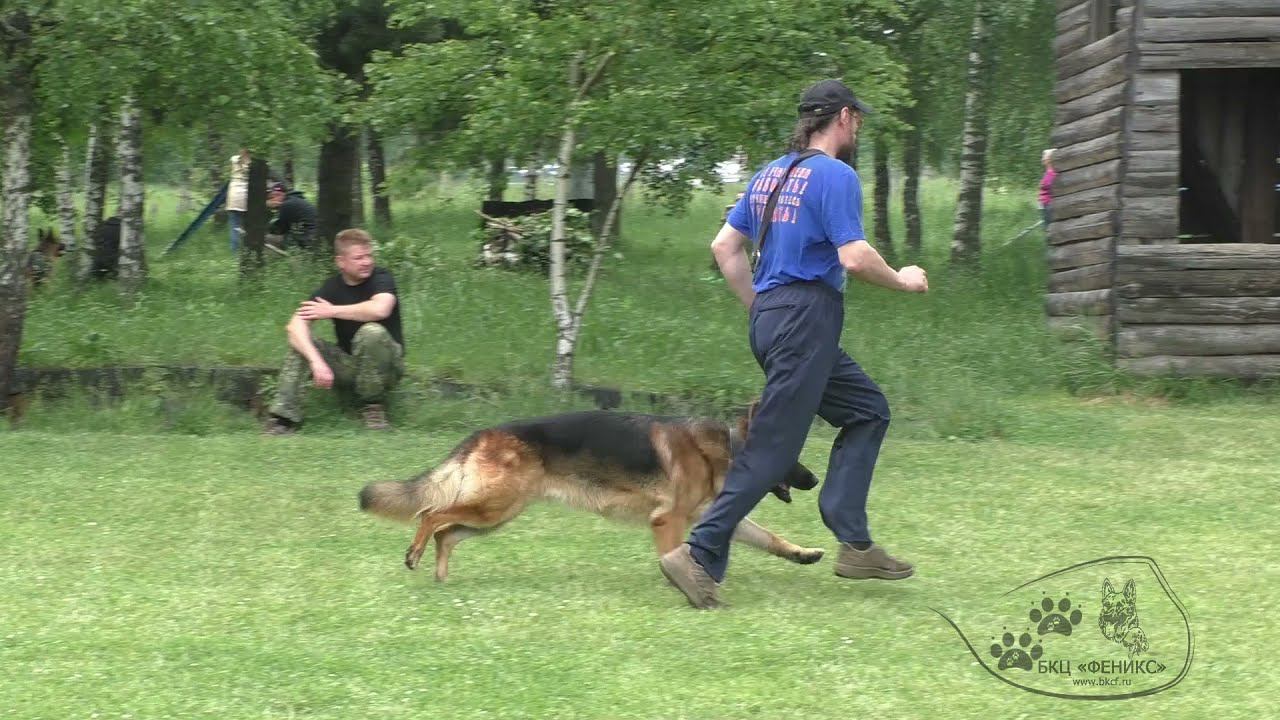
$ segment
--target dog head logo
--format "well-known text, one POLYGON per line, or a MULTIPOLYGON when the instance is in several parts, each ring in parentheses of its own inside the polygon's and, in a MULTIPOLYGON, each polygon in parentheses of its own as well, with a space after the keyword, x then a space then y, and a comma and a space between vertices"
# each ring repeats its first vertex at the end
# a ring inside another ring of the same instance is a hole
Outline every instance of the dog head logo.
POLYGON ((1129 579, 1125 584, 1122 591, 1117 593, 1109 577, 1103 580, 1101 604, 1098 623, 1104 637, 1126 648, 1130 657, 1142 654, 1150 648, 1146 635, 1140 626, 1137 607, 1135 580, 1129 579))

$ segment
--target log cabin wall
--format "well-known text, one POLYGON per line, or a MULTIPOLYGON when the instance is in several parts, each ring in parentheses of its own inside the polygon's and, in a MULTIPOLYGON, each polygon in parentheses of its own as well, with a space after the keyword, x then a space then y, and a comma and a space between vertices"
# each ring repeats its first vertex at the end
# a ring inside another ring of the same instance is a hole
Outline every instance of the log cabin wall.
POLYGON ((1054 49, 1056 61, 1055 100, 1057 104, 1052 142, 1055 149, 1054 167, 1059 172, 1053 187, 1052 220, 1049 229, 1047 314, 1051 326, 1083 324, 1105 339, 1112 339, 1114 310, 1114 256, 1121 223, 1125 136, 1132 95, 1136 45, 1132 27, 1135 9, 1132 0, 1058 0, 1054 49))
POLYGON ((1274 184, 1248 165, 1274 168, 1279 117, 1274 99, 1265 93, 1222 92, 1239 77, 1255 83, 1258 68, 1280 68, 1280 0, 1139 0, 1136 12, 1131 103, 1123 131, 1125 148, 1114 278, 1115 346, 1117 364, 1136 373, 1254 378, 1280 375, 1280 245, 1274 243, 1275 194, 1250 193, 1241 177, 1254 177, 1252 184, 1269 191, 1274 184), (1204 160, 1195 164, 1210 169, 1225 192, 1214 198, 1231 222, 1195 222, 1214 231, 1206 238, 1178 237, 1186 224, 1180 222, 1180 186, 1198 181, 1182 172, 1183 153, 1191 141, 1204 160), (1246 101, 1251 114, 1277 115, 1262 135, 1243 133, 1246 101), (1244 159, 1244 164, 1223 160, 1233 146, 1244 159), (1216 74, 1233 69, 1254 69, 1248 74, 1216 74), (1197 242, 1206 239, 1247 240, 1243 242, 1197 242))

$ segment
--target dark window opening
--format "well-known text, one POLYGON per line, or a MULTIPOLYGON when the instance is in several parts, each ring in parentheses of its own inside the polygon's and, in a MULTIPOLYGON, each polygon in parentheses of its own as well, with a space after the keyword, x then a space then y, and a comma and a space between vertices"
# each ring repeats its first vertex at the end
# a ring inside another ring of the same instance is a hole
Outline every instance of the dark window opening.
POLYGON ((1280 242, 1280 133, 1280 68, 1187 70, 1181 73, 1180 127, 1179 228, 1182 242, 1251 243, 1280 242))

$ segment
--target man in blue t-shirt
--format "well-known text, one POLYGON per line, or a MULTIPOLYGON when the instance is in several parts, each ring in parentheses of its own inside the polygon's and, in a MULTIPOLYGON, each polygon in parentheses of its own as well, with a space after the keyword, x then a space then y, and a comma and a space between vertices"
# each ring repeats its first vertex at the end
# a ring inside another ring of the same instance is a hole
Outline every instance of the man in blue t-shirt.
POLYGON ((686 543, 663 556, 660 563, 664 574, 699 609, 719 606, 718 589, 727 568, 729 544, 739 523, 798 460, 815 413, 840 430, 834 443, 819 500, 821 516, 840 543, 835 572, 839 577, 901 579, 914 573, 911 565, 889 555, 882 546, 872 543, 864 510, 874 467, 889 421, 889 405, 880 389, 840 347, 846 273, 873 284, 908 292, 927 292, 925 271, 913 265, 894 271, 864 238, 861 216, 862 191, 856 171, 839 159, 851 153, 864 115, 872 111, 841 82, 827 79, 810 87, 802 95, 790 152, 756 173, 711 246, 727 283, 750 311, 749 343, 767 379, 760 401, 751 419, 745 445, 735 454, 721 493, 694 527, 686 543), (754 276, 743 248, 753 239, 759 256, 754 276))

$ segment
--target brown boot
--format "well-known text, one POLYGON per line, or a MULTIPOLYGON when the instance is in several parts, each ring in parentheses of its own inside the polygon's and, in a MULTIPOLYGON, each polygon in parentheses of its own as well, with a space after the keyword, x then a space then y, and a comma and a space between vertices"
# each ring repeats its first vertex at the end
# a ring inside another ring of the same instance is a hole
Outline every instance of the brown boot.
POLYGON ((841 577, 855 579, 873 578, 890 579, 903 579, 911 576, 915 570, 911 564, 892 557, 880 546, 873 543, 866 551, 860 551, 845 543, 841 543, 834 569, 835 574, 841 577))
POLYGON ((374 403, 365 405, 362 411, 362 415, 364 422, 366 428, 372 430, 389 430, 390 426, 387 420, 383 405, 374 403))
POLYGON ((662 556, 660 560, 660 567, 667 580, 683 593, 693 607, 700 609, 711 609, 723 606, 718 597, 718 585, 705 570, 692 557, 688 544, 682 544, 675 549, 662 556))

